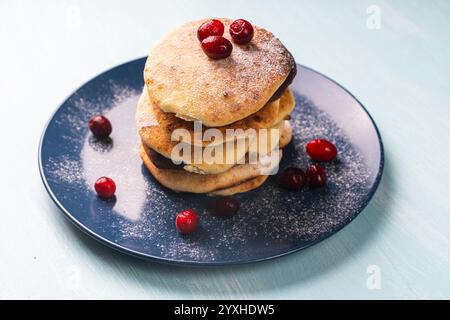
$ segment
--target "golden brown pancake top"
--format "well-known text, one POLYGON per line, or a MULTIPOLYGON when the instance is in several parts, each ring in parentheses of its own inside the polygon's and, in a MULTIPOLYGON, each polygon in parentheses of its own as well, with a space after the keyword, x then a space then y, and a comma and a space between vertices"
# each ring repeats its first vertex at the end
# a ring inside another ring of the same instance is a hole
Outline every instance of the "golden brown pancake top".
MULTIPOLYGON (((203 19, 197 21, 189 22, 170 33, 155 46, 148 57, 144 71, 144 77, 150 99, 165 112, 170 112, 181 118, 188 120, 201 120, 205 126, 223 126, 247 117, 261 109, 283 83, 295 64, 293 57, 280 41, 270 32, 254 25, 254 37, 250 43, 243 45, 233 44, 233 50, 229 58, 216 60, 210 59, 202 50, 196 34, 198 27, 209 19, 203 19)), ((224 36, 231 41, 228 30, 232 20, 226 19, 219 19, 225 24, 225 31, 224 36)))

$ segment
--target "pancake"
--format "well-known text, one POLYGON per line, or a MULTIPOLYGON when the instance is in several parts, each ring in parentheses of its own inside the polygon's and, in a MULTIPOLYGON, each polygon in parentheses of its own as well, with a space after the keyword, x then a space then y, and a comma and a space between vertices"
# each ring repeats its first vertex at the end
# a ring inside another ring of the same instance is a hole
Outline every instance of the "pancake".
MULTIPOLYGON (((294 69, 295 65, 294 59, 290 53, 274 35, 265 29, 254 26, 255 33, 251 42, 244 45, 233 44, 233 50, 230 57, 224 59, 212 60, 205 55, 197 38, 197 30, 200 25, 209 19, 204 19, 196 21, 189 22, 170 33, 159 42, 149 54, 144 70, 144 79, 150 100, 163 111, 173 113, 178 117, 189 121, 200 120, 205 126, 212 127, 224 126, 245 118, 263 108, 280 87, 286 85, 285 81, 294 69)), ((228 19, 220 19, 225 25, 224 37, 231 39, 228 32, 229 26, 232 21, 228 19)))
MULTIPOLYGON (((157 168, 162 169, 185 170, 187 166, 183 163, 179 164, 175 164, 169 159, 163 156, 157 152, 147 146, 143 144, 150 159, 157 168)), ((289 121, 284 121, 279 143, 279 148, 283 148, 291 141, 292 137, 292 128, 289 121)))
MULTIPOLYGON (((185 163, 183 169, 189 172, 201 174, 218 174, 229 170, 238 163, 245 161, 245 158, 250 150, 257 150, 257 156, 263 156, 277 147, 282 148, 289 143, 292 137, 292 129, 289 122, 284 120, 273 127, 268 129, 268 135, 270 138, 270 130, 274 129, 279 130, 278 136, 279 138, 274 145, 270 139, 268 139, 265 148, 259 149, 259 144, 257 139, 251 141, 250 143, 242 144, 241 148, 237 143, 230 149, 233 154, 232 155, 234 161, 228 163, 225 161, 227 156, 227 150, 226 145, 222 145, 222 147, 218 149, 217 158, 224 160, 217 163, 209 163, 205 162, 197 163, 185 163)), ((193 155, 191 159, 195 159, 193 155)))
MULTIPOLYGON (((219 190, 235 187, 234 192, 239 190, 238 184, 242 184, 241 188, 244 190, 245 184, 242 182, 247 182, 264 174, 269 172, 278 166, 282 153, 281 149, 276 153, 272 154, 273 159, 277 160, 269 166, 265 166, 260 163, 254 164, 248 164, 236 165, 225 172, 218 174, 202 175, 181 170, 161 169, 157 168, 150 159, 148 155, 145 147, 141 144, 140 155, 145 165, 156 180, 166 187, 175 191, 195 193, 210 193, 219 190)), ((256 188, 257 183, 254 184, 256 188)))
MULTIPOLYGON (((196 141, 193 139, 194 135, 194 123, 177 118, 174 113, 168 113, 164 112, 157 106, 149 100, 146 90, 144 90, 139 100, 136 115, 136 122, 141 137, 147 145, 151 146, 161 141, 165 144, 176 143, 171 141, 172 132, 177 129, 184 129, 188 131, 189 135, 192 139, 186 142, 197 145, 207 146, 212 143, 222 143, 228 140, 220 141, 196 141)), ((262 109, 246 118, 226 126, 215 128, 220 131, 226 139, 226 129, 241 129, 246 130, 250 128, 257 129, 264 128, 268 128, 279 122, 289 114, 295 106, 295 102, 291 91, 288 88, 279 100, 266 104, 262 109)), ((202 135, 209 127, 201 126, 202 135)))
MULTIPOLYGON (((145 91, 139 100, 136 119, 142 141, 147 146, 169 159, 172 157, 172 151, 179 142, 171 140, 171 135, 175 129, 184 129, 189 132, 189 136, 194 137, 194 131, 193 124, 176 118, 173 114, 163 112, 147 99, 145 91)), ((273 103, 269 104, 254 115, 226 127, 215 128, 225 135, 225 129, 236 129, 241 128, 244 130, 254 127, 260 129, 264 128, 261 124, 267 125, 273 122, 278 122, 267 130, 270 135, 270 130, 275 128, 280 130, 282 135, 284 127, 282 122, 291 112, 295 105, 295 102, 291 91, 287 90, 279 100, 276 108, 272 108, 273 103), (257 121, 259 116, 263 116, 268 114, 272 114, 272 121, 257 121), (273 109, 277 109, 277 115, 273 115, 273 109)), ((244 157, 250 147, 247 140, 243 145, 235 143, 232 151, 235 162, 230 164, 212 163, 213 164, 204 163, 191 165, 195 159, 193 154, 187 159, 185 169, 192 172, 207 174, 216 174, 227 170, 244 157)), ((222 143, 222 147, 218 147, 214 149, 219 151, 223 155, 217 154, 217 157, 225 158, 226 154, 226 145, 222 143)), ((271 150, 274 146, 267 145, 267 150, 271 150)), ((202 127, 202 132, 208 128, 202 127)), ((217 140, 213 143, 220 143, 217 140)))
MULTIPOLYGON (((203 161, 199 157, 200 161, 195 161, 195 154, 193 149, 191 149, 191 155, 187 159, 183 159, 184 164, 183 169, 190 172, 194 172, 200 174, 218 174, 226 171, 233 167, 237 163, 243 161, 248 151, 256 150, 261 156, 270 151, 278 146, 282 148, 289 143, 292 137, 292 130, 289 121, 284 120, 267 130, 267 135, 269 138, 271 134, 271 130, 275 129, 279 130, 278 135, 277 144, 273 144, 270 138, 268 139, 265 148, 258 148, 258 140, 256 139, 251 141, 245 140, 242 144, 234 143, 230 149, 227 149, 225 143, 218 147, 214 147, 214 151, 217 151, 215 159, 219 161, 211 162, 203 161), (227 162, 227 150, 233 152, 231 156, 233 161, 227 162)), ((159 149, 155 150, 152 146, 149 146, 143 142, 144 145, 160 154, 169 160, 169 162, 173 164, 171 160, 171 153, 167 154, 161 153, 159 149)), ((200 155, 205 154, 205 149, 202 149, 200 155)), ((162 167, 170 168, 170 164, 166 165, 162 167)))
POLYGON ((227 188, 214 191, 209 193, 210 195, 221 196, 228 196, 249 191, 257 188, 260 186, 267 180, 268 176, 267 175, 263 175, 257 177, 227 188))
MULTIPOLYGON (((246 192, 247 191, 252 190, 258 187, 264 183, 268 177, 267 175, 262 175, 257 177, 237 184, 233 186, 211 192, 210 195, 218 195, 223 196, 246 192)), ((150 160, 158 169, 162 169, 183 170, 183 165, 176 165, 170 160, 160 155, 156 152, 144 146, 145 151, 150 160)))

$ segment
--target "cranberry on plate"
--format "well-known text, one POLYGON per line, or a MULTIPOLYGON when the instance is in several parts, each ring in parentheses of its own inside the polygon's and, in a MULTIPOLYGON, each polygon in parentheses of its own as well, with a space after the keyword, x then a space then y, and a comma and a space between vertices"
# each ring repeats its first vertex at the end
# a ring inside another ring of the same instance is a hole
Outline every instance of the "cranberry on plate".
POLYGON ((308 167, 308 168, 306 172, 307 179, 310 187, 313 188, 320 188, 326 185, 327 178, 325 169, 321 166, 318 164, 313 164, 308 167))
POLYGON ((278 180, 279 183, 282 188, 293 191, 297 191, 302 189, 305 183, 305 175, 302 169, 294 167, 290 167, 286 169, 279 175, 278 180))
POLYGON ((323 139, 314 139, 307 143, 306 147, 306 151, 309 156, 316 161, 329 162, 333 160, 337 155, 337 151, 336 147, 332 143, 327 140, 323 139))
POLYGON ((238 19, 234 21, 230 24, 229 30, 230 34, 234 42, 238 44, 245 44, 251 41, 253 37, 254 33, 254 29, 251 23, 243 19, 238 19))
POLYGON ((225 196, 226 197, 221 197, 217 199, 213 202, 213 209, 215 214, 222 217, 230 217, 236 214, 239 209, 240 205, 240 203, 235 199, 231 197, 225 196))
POLYGON ((222 36, 224 33, 224 27, 223 23, 219 20, 215 19, 213 19, 203 23, 198 29, 197 32, 197 37, 200 42, 202 41, 209 36, 222 36))
POLYGON ((90 119, 88 124, 89 128, 94 135, 95 136, 102 139, 107 137, 111 134, 112 130, 112 126, 110 121, 105 117, 101 115, 96 115, 90 119))
POLYGON ((222 59, 230 56, 233 48, 231 42, 227 39, 221 36, 210 36, 201 41, 201 46, 205 54, 209 57, 213 59, 222 59))
POLYGON ((181 234, 185 234, 185 235, 193 233, 197 228, 198 226, 198 217, 197 213, 193 210, 192 209, 188 209, 178 213, 175 222, 176 228, 181 234))
POLYGON ((116 186, 114 181, 111 178, 107 177, 102 177, 96 180, 94 187, 99 197, 104 198, 110 198, 114 196, 116 190, 116 186))

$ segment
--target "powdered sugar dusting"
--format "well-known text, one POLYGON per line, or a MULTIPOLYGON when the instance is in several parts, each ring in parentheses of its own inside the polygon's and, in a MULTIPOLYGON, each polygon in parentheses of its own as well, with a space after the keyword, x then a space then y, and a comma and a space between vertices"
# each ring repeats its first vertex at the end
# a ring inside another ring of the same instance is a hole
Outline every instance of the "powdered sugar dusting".
MULTIPOLYGON (((120 102, 129 97, 136 95, 136 91, 132 88, 122 86, 117 84, 112 80, 108 80, 103 85, 104 89, 108 92, 107 96, 101 94, 102 88, 99 89, 99 94, 95 95, 91 95, 87 99, 84 94, 77 92, 71 97, 71 104, 66 109, 62 117, 55 119, 55 122, 60 125, 65 126, 70 129, 72 133, 80 133, 85 131, 87 127, 87 123, 86 120, 97 114, 105 113, 119 102, 120 102)), ((73 136, 64 137, 70 140, 73 136)))
POLYGON ((50 174, 49 177, 53 180, 62 182, 70 185, 71 184, 79 185, 82 181, 82 168, 79 161, 73 160, 66 156, 59 157, 50 159, 47 166, 50 174))
MULTIPOLYGON (((213 60, 205 55, 197 38, 197 29, 205 20, 203 19, 186 23, 167 35, 153 48, 147 60, 144 72, 145 81, 152 100, 164 111, 175 113, 184 119, 201 120, 205 126, 223 126, 244 118, 260 109, 272 95, 274 90, 284 81, 295 65, 294 58, 281 42, 271 33, 265 29, 254 26, 255 31, 252 41, 246 44, 234 45, 230 58, 213 60)), ((221 19, 227 31, 232 20, 228 19, 221 19)), ((225 32, 224 37, 232 41, 230 34, 225 32)))

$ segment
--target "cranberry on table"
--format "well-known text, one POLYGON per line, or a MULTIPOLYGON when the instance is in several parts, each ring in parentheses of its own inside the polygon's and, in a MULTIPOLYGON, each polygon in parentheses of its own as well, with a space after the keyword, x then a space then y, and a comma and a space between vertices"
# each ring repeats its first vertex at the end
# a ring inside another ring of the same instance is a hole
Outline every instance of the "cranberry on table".
POLYGON ((232 22, 229 29, 230 34, 234 42, 238 43, 239 44, 245 44, 251 41, 253 37, 254 33, 254 29, 251 23, 243 19, 239 19, 232 22))
POLYGON ((94 187, 98 195, 102 198, 110 198, 114 196, 116 190, 116 186, 114 181, 111 178, 107 177, 102 177, 96 180, 94 187))
POLYGON ((209 57, 213 59, 222 59, 227 57, 231 55, 232 50, 232 46, 231 42, 227 39, 221 36, 210 36, 201 41, 201 46, 205 54, 209 57))
POLYGON ((198 217, 197 213, 193 210, 192 209, 188 209, 178 213, 175 222, 176 228, 181 234, 185 234, 185 235, 193 233, 197 228, 198 226, 198 217))
POLYGON ((226 217, 230 217, 236 214, 239 209, 240 205, 240 203, 235 199, 231 197, 220 197, 213 202, 213 209, 215 214, 219 216, 226 217))
POLYGON ((278 180, 279 183, 282 188, 293 191, 297 191, 302 189, 305 183, 305 175, 302 169, 294 167, 290 167, 286 169, 279 175, 278 180))
POLYGON ((326 185, 327 177, 326 172, 324 168, 318 164, 313 164, 308 167, 308 168, 306 172, 307 179, 310 187, 315 188, 320 188, 325 186, 326 185))
POLYGON ((89 128, 94 135, 99 138, 105 138, 109 136, 111 134, 112 130, 112 126, 110 121, 105 117, 101 115, 96 115, 90 119, 88 124, 89 128))
POLYGON ((316 161, 329 162, 333 160, 337 155, 337 151, 336 147, 332 143, 327 140, 323 139, 314 139, 307 143, 306 147, 306 151, 309 156, 316 161))
POLYGON ((203 23, 198 29, 197 32, 197 36, 199 41, 203 40, 209 36, 222 36, 224 33, 224 27, 223 23, 219 20, 215 19, 213 19, 203 23))

